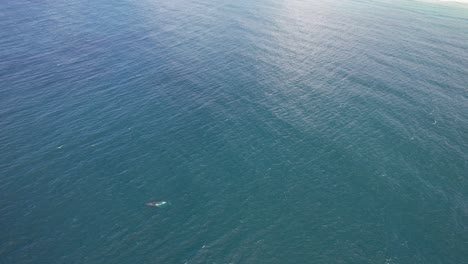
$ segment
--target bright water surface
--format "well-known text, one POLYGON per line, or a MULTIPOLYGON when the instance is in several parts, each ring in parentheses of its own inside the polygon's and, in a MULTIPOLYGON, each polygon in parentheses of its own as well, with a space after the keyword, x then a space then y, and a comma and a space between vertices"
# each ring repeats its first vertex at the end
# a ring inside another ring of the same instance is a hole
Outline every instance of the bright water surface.
POLYGON ((0 1, 0 264, 57 263, 113 264, 154 263, 409 263, 468 263, 468 9, 462 5, 398 0, 301 0, 114 0, 43 0, 0 1), (145 202, 167 200, 172 205, 165 208, 146 207, 145 202))

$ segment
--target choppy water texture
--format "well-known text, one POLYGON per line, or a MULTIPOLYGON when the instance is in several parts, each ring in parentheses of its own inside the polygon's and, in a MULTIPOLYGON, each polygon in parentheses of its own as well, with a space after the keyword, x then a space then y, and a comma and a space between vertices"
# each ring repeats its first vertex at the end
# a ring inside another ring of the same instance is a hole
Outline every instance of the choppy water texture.
POLYGON ((34 1, 0 1, 0 263, 110 263, 457 263, 468 263, 468 11, 463 5, 412 1, 326 0, 321 1, 275 0, 243 1, 200 0, 34 1), (147 207, 144 203, 161 200, 172 203, 167 208, 147 207))

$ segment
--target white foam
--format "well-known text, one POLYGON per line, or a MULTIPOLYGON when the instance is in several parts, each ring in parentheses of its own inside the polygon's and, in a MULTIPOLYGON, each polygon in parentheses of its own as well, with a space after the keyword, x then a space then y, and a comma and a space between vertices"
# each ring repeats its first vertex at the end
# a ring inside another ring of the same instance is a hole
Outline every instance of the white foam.
POLYGON ((445 2, 449 2, 464 3, 468 3, 468 0, 440 0, 438 1, 445 2))

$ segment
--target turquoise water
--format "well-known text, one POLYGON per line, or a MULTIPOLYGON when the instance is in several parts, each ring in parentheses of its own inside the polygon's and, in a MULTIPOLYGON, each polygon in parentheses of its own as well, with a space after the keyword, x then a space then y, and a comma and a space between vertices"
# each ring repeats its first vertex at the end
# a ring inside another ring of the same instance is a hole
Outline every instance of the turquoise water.
POLYGON ((468 9, 462 5, 410 1, 328 0, 318 1, 278 0, 240 1, 200 0, 34 1, 0 1, 0 263, 358 263, 468 263, 468 9), (148 207, 144 203, 163 200, 171 203, 166 208, 148 207))

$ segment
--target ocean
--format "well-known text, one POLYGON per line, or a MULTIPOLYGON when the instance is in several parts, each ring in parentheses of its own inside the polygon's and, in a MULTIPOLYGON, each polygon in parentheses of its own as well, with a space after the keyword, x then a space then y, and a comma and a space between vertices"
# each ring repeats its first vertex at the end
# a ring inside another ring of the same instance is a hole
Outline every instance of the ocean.
POLYGON ((230 263, 370 263, 375 264, 468 263, 468 6, 457 3, 403 0, 264 0, 253 1, 193 0, 40 1, 0 1, 0 264, 37 264, 230 263), (169 206, 158 208, 144 205, 154 201, 167 201, 169 206))

